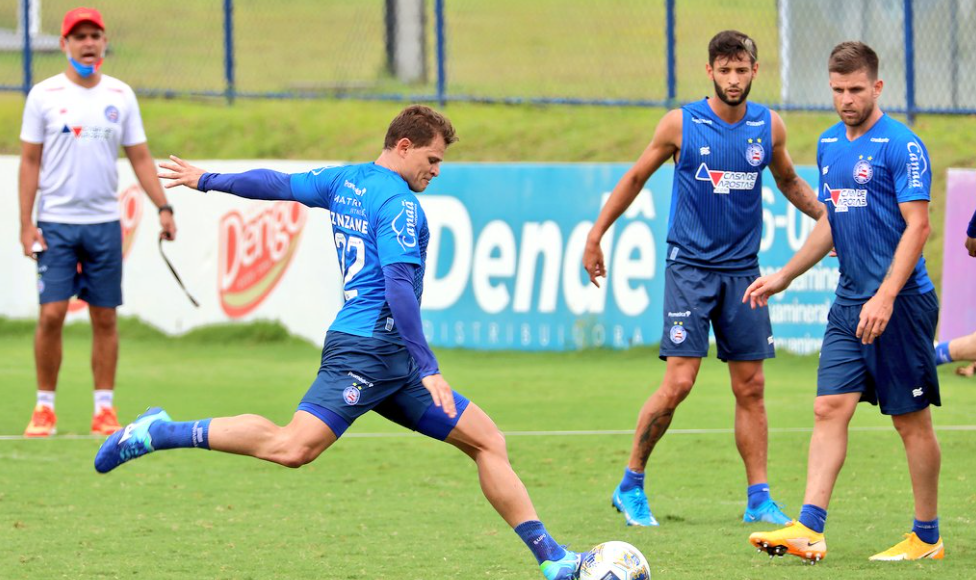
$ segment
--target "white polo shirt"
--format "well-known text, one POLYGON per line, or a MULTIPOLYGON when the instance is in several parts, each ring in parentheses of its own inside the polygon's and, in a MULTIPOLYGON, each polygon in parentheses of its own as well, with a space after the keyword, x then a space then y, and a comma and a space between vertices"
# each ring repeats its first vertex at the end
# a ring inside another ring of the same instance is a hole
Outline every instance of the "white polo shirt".
POLYGON ((147 142, 134 91, 124 82, 103 74, 97 86, 89 89, 73 83, 62 73, 38 83, 29 93, 26 102, 20 139, 25 142, 43 145, 38 191, 39 197, 37 216, 38 221, 79 224, 99 223, 118 220, 120 216, 117 197, 118 177, 116 163, 120 146, 131 146, 147 142))

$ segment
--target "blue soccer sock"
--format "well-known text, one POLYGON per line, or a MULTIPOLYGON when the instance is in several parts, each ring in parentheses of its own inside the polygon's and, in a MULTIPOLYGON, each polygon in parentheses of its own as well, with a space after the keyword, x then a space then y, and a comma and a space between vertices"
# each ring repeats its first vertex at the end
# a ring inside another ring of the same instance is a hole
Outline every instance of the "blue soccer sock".
POLYGON ((195 447, 209 450, 209 427, 211 419, 202 419, 204 420, 183 422, 156 421, 149 426, 149 433, 152 438, 152 445, 155 450, 179 448, 188 448, 195 447))
POLYGON ((566 554, 565 549, 556 542, 549 534, 542 523, 536 520, 532 520, 521 523, 513 529, 530 549, 540 565, 545 561, 556 561, 562 559, 566 554))
POLYGON ((643 488, 644 484, 645 474, 631 471, 629 468, 625 468, 624 475, 619 487, 622 492, 629 491, 637 487, 643 488))
POLYGON ((765 502, 771 499, 770 496, 768 483, 760 483, 748 486, 747 490, 748 500, 748 509, 756 509, 765 502))
POLYGON ((936 361, 937 365, 940 365, 948 363, 953 362, 953 360, 949 352, 949 341, 945 341, 938 344, 935 348, 936 361))
POLYGON ((914 520, 913 531, 919 538, 919 539, 928 544, 936 544, 940 536, 939 529, 939 521, 936 517, 933 521, 921 521, 916 519, 914 520))
POLYGON ((823 533, 827 516, 827 510, 811 504, 803 504, 798 520, 801 524, 814 531, 819 533, 823 533))

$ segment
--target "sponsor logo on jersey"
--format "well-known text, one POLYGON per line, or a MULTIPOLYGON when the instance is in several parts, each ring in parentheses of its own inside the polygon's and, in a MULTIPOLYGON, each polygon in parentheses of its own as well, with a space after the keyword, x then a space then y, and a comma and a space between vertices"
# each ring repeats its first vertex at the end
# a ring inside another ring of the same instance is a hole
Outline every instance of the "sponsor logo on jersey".
POLYGON ((367 189, 365 188, 357 188, 355 184, 347 180, 344 183, 344 187, 350 189, 358 196, 362 196, 366 193, 367 189))
POLYGON ((832 189, 826 184, 824 184, 824 196, 831 201, 837 212, 846 212, 851 207, 865 207, 867 204, 867 190, 861 189, 852 189, 848 188, 832 189))
POLYGON ((829 171, 829 165, 822 167, 822 175, 827 175, 829 171))
POLYGON ((361 393, 360 389, 356 386, 349 386, 344 389, 343 394, 343 399, 347 405, 354 405, 358 403, 360 399, 361 393))
POLYGON ((697 124, 705 124, 709 125, 713 124, 711 120, 707 119, 697 118, 692 117, 692 121, 697 124))
POLYGON ((909 160, 906 166, 909 178, 909 187, 914 188, 923 188, 922 176, 928 171, 928 164, 921 146, 917 143, 913 141, 907 144, 907 148, 909 156, 909 160))
POLYGON ((746 121, 745 125, 749 126, 753 126, 757 127, 766 125, 764 120, 759 120, 761 121, 746 121))
POLYGON ((891 140, 888 138, 871 138, 870 141, 876 143, 887 143, 891 140))
POLYGON ((830 138, 823 138, 819 141, 822 143, 834 143, 838 141, 838 138, 834 137, 830 138))
POLYGON ((751 138, 747 147, 746 146, 745 156, 747 161, 751 166, 756 167, 760 165, 763 161, 765 156, 765 152, 763 147, 761 144, 761 139, 757 139, 754 143, 751 138))
POLYGON ((300 204, 289 202, 253 205, 259 210, 246 218, 236 210, 227 213, 219 220, 218 287, 222 309, 232 318, 239 318, 256 309, 272 291, 283 276, 297 249, 301 233, 306 221, 307 209, 300 204))
POLYGON ((70 134, 77 140, 91 141, 96 140, 110 140, 114 133, 113 127, 101 127, 97 126, 91 127, 79 126, 71 126, 64 124, 61 134, 70 134))
POLYGON ((704 147, 700 147, 700 155, 704 156, 709 155, 710 155, 710 147, 708 146, 702 146, 704 147))
POLYGON ((759 172, 735 172, 709 169, 703 161, 698 169, 695 176, 695 180, 711 182, 715 193, 727 194, 732 190, 753 190, 759 176, 759 172))
POLYGON ((687 330, 684 328, 683 323, 679 322, 673 325, 670 330, 669 333, 670 340, 675 344, 680 344, 684 342, 687 337, 687 330))
POLYGON ((105 109, 104 113, 107 120, 113 123, 118 123, 120 118, 120 113, 118 108, 112 105, 110 105, 105 109))
POLYGON ((403 250, 415 247, 417 243, 416 225, 417 219, 417 210, 416 205, 413 201, 403 200, 401 211, 391 223, 391 227, 397 236, 397 240, 403 250))
POLYGON ((853 170, 853 179, 859 184, 863 185, 868 183, 871 179, 873 175, 873 168, 870 162, 873 157, 868 157, 866 160, 862 158, 855 163, 853 170))
POLYGON ((691 312, 689 311, 685 311, 683 312, 668 312, 667 315, 669 318, 690 317, 691 312))

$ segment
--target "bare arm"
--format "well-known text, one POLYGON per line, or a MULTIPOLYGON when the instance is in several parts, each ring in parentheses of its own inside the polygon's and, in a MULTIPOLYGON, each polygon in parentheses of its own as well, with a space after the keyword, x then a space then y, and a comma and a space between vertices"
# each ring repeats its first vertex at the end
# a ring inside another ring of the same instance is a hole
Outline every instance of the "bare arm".
POLYGON ((833 246, 832 233, 826 213, 823 213, 801 248, 780 271, 757 279, 748 287, 743 296, 742 301, 749 301, 752 308, 759 306, 766 306, 770 296, 786 289, 794 279, 808 270, 826 256, 833 246))
POLYGON ((47 246, 40 231, 36 227, 32 219, 32 214, 38 188, 40 168, 43 148, 43 144, 30 143, 22 141, 22 147, 19 170, 19 200, 21 232, 21 242, 25 256, 34 257, 34 244, 38 242, 45 251, 47 246))
MULTIPOLYGON (((157 176, 155 164, 147 144, 143 143, 135 145, 124 147, 125 153, 141 186, 158 209, 168 205, 167 199, 157 176)), ((159 218, 161 229, 160 237, 169 240, 175 239, 176 227, 172 210, 164 210, 159 212, 159 218)))
POLYGON ((884 332, 890 318, 895 300, 912 273, 921 255, 925 243, 931 230, 929 222, 928 201, 918 200, 898 204, 907 227, 902 235, 887 273, 876 294, 862 306, 856 335, 865 344, 870 344, 884 332))
POLYGON ((823 204, 819 202, 816 194, 807 182, 798 176, 786 146, 787 134, 785 124, 777 113, 771 111, 773 139, 774 143, 772 157, 769 167, 776 181, 777 186, 790 203, 805 214, 815 220, 819 219, 824 210, 823 204))
POLYGON ((588 235, 583 260, 583 264, 593 285, 599 286, 597 277, 606 277, 606 269, 600 242, 604 234, 632 203, 650 176, 680 150, 682 131, 682 111, 678 109, 669 112, 661 119, 648 146, 635 163, 618 182, 588 235))

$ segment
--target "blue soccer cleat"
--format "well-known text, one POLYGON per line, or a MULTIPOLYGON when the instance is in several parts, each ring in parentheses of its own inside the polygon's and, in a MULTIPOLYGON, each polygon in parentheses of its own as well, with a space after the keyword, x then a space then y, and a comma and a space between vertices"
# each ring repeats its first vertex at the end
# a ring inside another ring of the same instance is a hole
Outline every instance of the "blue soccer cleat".
POLYGON ((747 507, 743 517, 743 522, 750 523, 766 522, 778 525, 785 525, 792 521, 782 510, 782 506, 770 498, 758 506, 757 508, 751 509, 747 507))
POLYGON ((547 580, 576 580, 579 576, 579 570, 582 559, 582 554, 566 550, 565 556, 561 560, 552 561, 548 560, 543 562, 540 566, 542 572, 547 580))
POLYGON ((617 486, 612 497, 612 505, 620 512, 624 515, 628 526, 658 526, 659 524, 650 511, 646 494, 641 487, 635 487, 625 492, 621 491, 619 485, 617 486))
POLYGON ((108 437, 103 443, 97 452, 94 464, 96 470, 100 473, 106 473, 128 461, 154 451, 149 430, 150 425, 157 421, 171 421, 169 415, 159 407, 152 407, 142 414, 132 423, 108 437))

